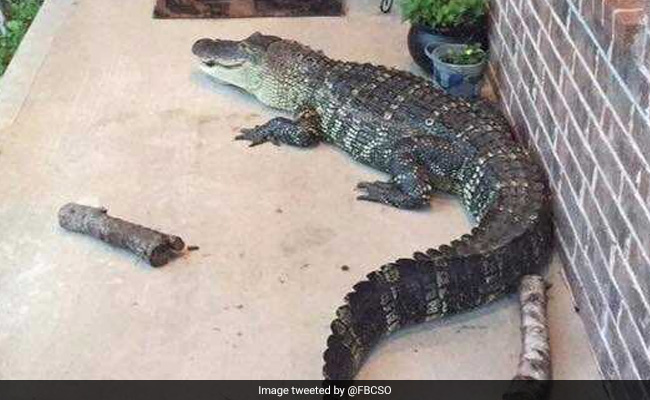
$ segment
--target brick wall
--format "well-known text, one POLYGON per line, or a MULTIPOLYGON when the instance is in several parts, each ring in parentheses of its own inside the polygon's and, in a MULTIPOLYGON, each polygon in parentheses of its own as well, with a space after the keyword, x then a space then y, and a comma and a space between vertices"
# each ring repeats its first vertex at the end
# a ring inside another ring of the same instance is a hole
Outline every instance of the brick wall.
POLYGON ((557 225, 558 246, 565 262, 565 272, 586 327, 604 377, 614 379, 650 379, 650 167, 650 5, 648 0, 491 0, 491 61, 489 71, 493 86, 497 87, 501 104, 515 127, 516 136, 537 150, 547 170, 555 195, 554 203, 557 225))

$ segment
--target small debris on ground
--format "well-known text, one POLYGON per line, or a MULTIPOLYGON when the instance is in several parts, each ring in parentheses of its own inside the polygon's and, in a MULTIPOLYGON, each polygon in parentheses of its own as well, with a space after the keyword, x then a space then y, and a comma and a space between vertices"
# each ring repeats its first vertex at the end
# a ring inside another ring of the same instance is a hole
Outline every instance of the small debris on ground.
POLYGON ((187 251, 196 251, 200 249, 200 247, 195 245, 189 245, 191 246, 187 246, 187 251))
POLYGON ((344 271, 349 271, 350 269, 350 267, 346 265, 342 265, 344 266, 341 266, 341 270, 344 271))

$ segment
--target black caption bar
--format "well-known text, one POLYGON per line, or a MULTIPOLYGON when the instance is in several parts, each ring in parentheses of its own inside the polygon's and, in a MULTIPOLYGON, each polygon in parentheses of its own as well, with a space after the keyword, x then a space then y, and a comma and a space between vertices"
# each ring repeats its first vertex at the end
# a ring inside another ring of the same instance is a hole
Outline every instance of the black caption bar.
MULTIPOLYGON (((378 400, 501 400, 512 384, 508 381, 360 381, 348 382, 286 381, 77 381, 0 381, 0 399, 5 400, 209 400, 251 400, 320 399, 335 400, 339 399, 378 400)), ((549 400, 638 400, 649 399, 650 386, 649 382, 627 381, 557 381, 550 384, 549 400)), ((528 400, 527 394, 523 393, 515 400, 528 400)))

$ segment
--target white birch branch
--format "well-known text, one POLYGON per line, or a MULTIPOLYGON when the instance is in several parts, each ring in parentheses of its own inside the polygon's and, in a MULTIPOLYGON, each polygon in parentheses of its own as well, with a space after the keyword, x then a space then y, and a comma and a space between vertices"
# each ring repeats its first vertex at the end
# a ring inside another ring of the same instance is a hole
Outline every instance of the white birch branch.
POLYGON ((549 335, 546 313, 547 302, 546 289, 546 283, 540 275, 527 275, 521 278, 519 289, 521 320, 522 348, 517 372, 509 390, 503 397, 506 400, 524 399, 529 400, 540 400, 545 398, 549 387, 549 382, 552 377, 549 335))

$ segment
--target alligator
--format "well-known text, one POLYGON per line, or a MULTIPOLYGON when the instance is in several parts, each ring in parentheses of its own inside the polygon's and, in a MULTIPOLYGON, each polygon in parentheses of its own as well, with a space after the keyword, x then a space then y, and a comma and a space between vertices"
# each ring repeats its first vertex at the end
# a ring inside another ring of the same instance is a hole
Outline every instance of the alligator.
POLYGON ((329 380, 352 380, 371 350, 381 339, 403 327, 476 308, 515 291, 522 276, 539 273, 549 261, 552 245, 552 213, 549 188, 544 171, 532 153, 513 139, 511 127, 500 112, 485 101, 450 97, 424 78, 404 71, 370 64, 334 60, 298 42, 256 32, 242 41, 200 38, 192 49, 203 71, 220 82, 238 87, 267 105, 293 114, 296 118, 277 117, 264 124, 242 131, 235 139, 248 141, 252 147, 266 142, 307 147, 323 142, 338 146, 357 160, 389 175, 388 181, 360 182, 358 199, 406 209, 427 207, 435 190, 457 196, 477 225, 470 232, 449 244, 419 252, 383 265, 354 286, 336 312, 324 356, 323 376, 329 380))

